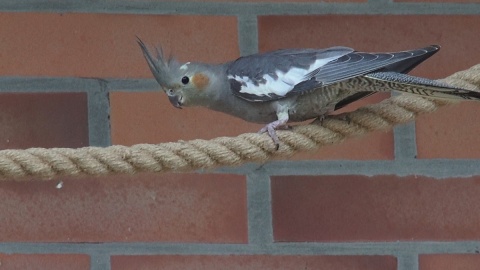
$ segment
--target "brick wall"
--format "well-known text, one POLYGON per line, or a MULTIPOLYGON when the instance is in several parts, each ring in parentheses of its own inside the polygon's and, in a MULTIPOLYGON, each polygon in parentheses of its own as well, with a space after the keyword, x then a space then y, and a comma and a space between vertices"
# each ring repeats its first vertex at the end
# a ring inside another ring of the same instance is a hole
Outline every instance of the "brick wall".
MULTIPOLYGON (((262 166, 253 164, 197 174, 144 174, 133 176, 73 179, 56 179, 49 181, 0 181, 0 269, 304 269, 461 270, 480 269, 480 233, 480 143, 479 104, 463 103, 420 118, 414 123, 400 126, 389 132, 378 132, 312 153, 300 154, 289 161, 274 161, 262 166)), ((480 0, 394 1, 389 0, 289 1, 176 1, 172 2, 120 0, 78 1, 2 0, 0 6, 0 148, 107 146, 113 144, 151 143, 235 135, 258 130, 259 126, 203 109, 178 110, 172 107, 154 82, 135 40, 135 34, 149 44, 159 44, 182 60, 221 62, 245 54, 285 47, 320 47, 343 45, 369 51, 396 51, 432 44, 442 44, 442 51, 414 71, 415 75, 439 78, 480 63, 480 0)), ((376 95, 367 102, 379 101, 389 95, 376 95)))

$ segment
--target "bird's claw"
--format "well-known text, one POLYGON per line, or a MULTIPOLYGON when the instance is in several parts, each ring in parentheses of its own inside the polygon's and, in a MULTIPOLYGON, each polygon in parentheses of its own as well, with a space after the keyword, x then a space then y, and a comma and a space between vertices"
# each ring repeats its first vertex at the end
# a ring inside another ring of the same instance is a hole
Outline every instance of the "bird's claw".
POLYGON ((278 120, 268 124, 259 131, 259 133, 263 133, 267 132, 273 141, 275 145, 275 149, 278 150, 279 148, 280 142, 278 137, 276 133, 276 129, 289 129, 290 127, 284 124, 288 121, 278 120))
POLYGON ((318 122, 320 123, 321 126, 323 123, 323 122, 326 118, 325 114, 322 115, 321 114, 318 118, 318 122))
POLYGON ((339 119, 343 121, 347 122, 347 124, 350 124, 351 123, 351 119, 347 113, 343 113, 335 115, 335 118, 339 119))
POLYGON ((351 118, 346 114, 342 116, 342 120, 346 121, 348 125, 349 124, 351 123, 351 118))
MULTIPOLYGON (((332 116, 336 119, 339 119, 343 121, 347 122, 347 124, 349 124, 351 123, 351 119, 348 114, 344 113, 340 114, 334 115, 332 116)), ((316 121, 321 126, 322 126, 325 119, 326 119, 326 115, 321 115, 320 117, 319 115, 316 121)))
POLYGON ((326 118, 326 117, 325 113, 324 115, 321 115, 316 118, 312 123, 314 123, 320 126, 323 126, 323 123, 326 118))
POLYGON ((275 149, 278 150, 279 148, 279 140, 277 135, 276 134, 275 128, 273 127, 272 122, 261 129, 258 133, 263 133, 267 132, 272 139, 275 145, 275 149))

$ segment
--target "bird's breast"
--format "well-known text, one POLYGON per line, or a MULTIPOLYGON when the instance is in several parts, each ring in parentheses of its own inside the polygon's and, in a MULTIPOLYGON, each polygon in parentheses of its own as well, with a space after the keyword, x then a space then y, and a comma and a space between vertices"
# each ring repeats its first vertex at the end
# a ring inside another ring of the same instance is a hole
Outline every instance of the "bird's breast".
POLYGON ((330 113, 338 102, 353 93, 342 85, 332 85, 332 86, 314 89, 307 93, 284 98, 275 101, 263 102, 253 102, 244 100, 231 94, 227 95, 208 106, 211 109, 229 114, 240 118, 246 121, 263 124, 272 122, 278 119, 276 114, 281 110, 288 110, 289 122, 298 122, 312 119, 330 113))

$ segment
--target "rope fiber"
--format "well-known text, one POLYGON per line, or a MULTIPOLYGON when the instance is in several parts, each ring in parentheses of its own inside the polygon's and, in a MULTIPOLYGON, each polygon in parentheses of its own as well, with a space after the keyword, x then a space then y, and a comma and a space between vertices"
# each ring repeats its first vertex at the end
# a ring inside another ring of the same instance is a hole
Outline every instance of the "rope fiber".
MULTIPOLYGON (((395 125, 412 121, 417 115, 432 112, 442 106, 455 103, 447 100, 433 100, 411 95, 398 95, 376 104, 366 106, 339 116, 329 116, 320 123, 315 120, 312 124, 297 126, 287 131, 276 131, 280 141, 280 147, 278 151, 268 134, 247 133, 234 137, 221 137, 210 140, 195 140, 156 144, 140 144, 129 147, 117 145, 104 148, 96 147, 86 147, 77 149, 61 148, 32 148, 24 150, 0 150, 0 179, 5 180, 13 179, 24 180, 33 178, 40 179, 48 179, 67 176, 98 176, 112 174, 132 174, 142 172, 185 172, 200 169, 210 169, 223 166, 235 166, 248 162, 263 163, 269 160, 287 157, 299 151, 313 150, 328 145, 337 144, 350 137, 360 136, 372 131, 389 129, 395 125)), ((458 72, 442 80, 453 86, 480 91, 480 64, 467 70, 458 72)))

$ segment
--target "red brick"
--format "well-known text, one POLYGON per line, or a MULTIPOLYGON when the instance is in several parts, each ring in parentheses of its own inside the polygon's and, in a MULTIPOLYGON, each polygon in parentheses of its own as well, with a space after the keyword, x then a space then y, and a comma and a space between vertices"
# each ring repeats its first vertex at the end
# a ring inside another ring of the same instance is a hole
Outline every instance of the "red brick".
MULTIPOLYGON (((463 15, 400 15, 396 16, 386 15, 327 15, 325 16, 267 16, 259 18, 259 46, 261 51, 267 51, 280 48, 297 47, 308 47, 319 48, 337 45, 350 46, 361 51, 391 51, 402 50, 420 47, 431 44, 439 44, 443 46, 440 52, 414 70, 411 74, 431 78, 443 78, 457 71, 466 69, 478 63, 478 59, 470 56, 476 55, 480 46, 480 39, 471 39, 477 35, 478 29, 471 25, 480 25, 480 17, 463 15)), ((480 136, 473 137, 479 131, 477 127, 471 124, 471 115, 480 114, 480 105, 476 103, 464 103, 464 104, 419 118, 417 122, 417 131, 418 153, 420 158, 480 158, 480 136)), ((337 146, 333 149, 346 153, 344 157, 349 158, 353 155, 361 155, 374 152, 380 153, 392 148, 393 141, 384 138, 382 143, 373 146, 369 143, 337 146)))
POLYGON ((480 177, 437 180, 424 177, 415 177, 377 176, 373 177, 359 176, 320 176, 314 177, 288 176, 272 178, 272 196, 274 239, 282 242, 309 241, 421 241, 425 240, 444 241, 469 240, 480 239, 480 216, 471 214, 480 202, 480 177))
POLYGON ((111 120, 112 140, 114 144, 119 144, 130 145, 138 143, 155 143, 171 141, 197 139, 208 139, 223 136, 235 136, 247 132, 257 132, 263 126, 261 125, 248 123, 240 119, 221 113, 212 111, 205 108, 185 108, 181 110, 173 107, 168 100, 167 96, 162 92, 127 93, 123 92, 115 92, 110 95, 111 107, 111 120))
POLYGON ((2 38, 0 57, 0 74, 14 76, 38 76, 119 77, 134 77, 151 78, 152 76, 136 42, 136 35, 149 44, 161 44, 167 53, 173 50, 180 60, 218 62, 228 60, 238 55, 237 26, 235 17, 210 16, 170 16, 136 15, 53 13, 0 13, 0 34, 2 38))
POLYGON ((437 254, 433 255, 421 255, 419 258, 419 270, 477 270, 480 263, 480 255, 476 254, 437 254))
POLYGON ((246 201, 245 180, 243 176, 200 174, 167 174, 157 175, 142 174, 135 176, 123 176, 88 179, 58 179, 56 181, 0 182, 0 196, 2 200, 0 207, 0 240, 5 241, 52 242, 118 242, 143 241, 243 243, 247 241, 246 201), (60 180, 64 181, 63 188, 57 190, 56 185, 60 180))
POLYGON ((0 254, 0 266, 2 270, 22 270, 26 269, 33 270, 39 270, 43 269, 54 270, 61 270, 65 269, 74 270, 85 270, 90 269, 90 259, 88 255, 74 255, 70 254, 66 255, 52 254, 45 255, 33 254, 29 255, 23 254, 16 254, 10 255, 4 254, 0 254))
POLYGON ((268 270, 269 269, 327 269, 346 270, 351 269, 360 270, 364 269, 372 270, 379 269, 383 270, 396 269, 396 258, 388 256, 271 256, 267 255, 217 256, 173 256, 114 256, 111 260, 112 270, 133 269, 145 270, 154 269, 174 270, 181 269, 196 269, 200 270, 227 269, 231 270, 250 269, 268 270))
POLYGON ((419 117, 416 123, 417 135, 417 157, 422 159, 435 158, 455 158, 476 159, 480 158, 480 129, 480 125, 477 124, 476 116, 480 114, 480 103, 476 102, 464 102, 457 105, 448 106, 437 111, 437 112, 419 117))
POLYGON ((0 94, 0 139, 0 149, 13 148, 46 147, 80 147, 88 145, 88 125, 87 98, 85 93, 74 93, 22 94, 16 93, 14 94, 0 94))

